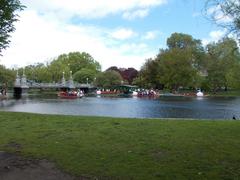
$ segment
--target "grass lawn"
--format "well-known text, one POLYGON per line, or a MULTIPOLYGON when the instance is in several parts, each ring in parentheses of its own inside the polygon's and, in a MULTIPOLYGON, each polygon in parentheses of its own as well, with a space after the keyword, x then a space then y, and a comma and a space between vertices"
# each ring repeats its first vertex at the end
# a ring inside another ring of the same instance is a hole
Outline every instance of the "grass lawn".
POLYGON ((117 118, 72 116, 42 115, 23 113, 0 112, 0 150, 5 151, 16 152, 26 156, 37 158, 46 158, 56 163, 59 168, 74 175, 79 176, 95 177, 99 179, 236 179, 240 178, 240 121, 180 120, 138 119, 127 119, 117 118))

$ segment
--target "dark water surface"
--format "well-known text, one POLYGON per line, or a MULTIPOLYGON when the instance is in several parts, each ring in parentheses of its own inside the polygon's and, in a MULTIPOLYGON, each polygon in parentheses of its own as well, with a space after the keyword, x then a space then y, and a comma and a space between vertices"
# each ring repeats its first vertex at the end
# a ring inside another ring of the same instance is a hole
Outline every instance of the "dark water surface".
POLYGON ((0 110, 3 111, 28 112, 36 113, 51 114, 78 115, 104 116, 117 117, 146 118, 189 118, 212 119, 232 119, 233 115, 240 119, 240 97, 205 97, 201 98, 193 97, 161 97, 157 99, 133 98, 114 98, 92 97, 86 97, 79 99, 69 100, 52 97, 39 97, 29 97, 18 100, 11 99, 0 101, 0 110))

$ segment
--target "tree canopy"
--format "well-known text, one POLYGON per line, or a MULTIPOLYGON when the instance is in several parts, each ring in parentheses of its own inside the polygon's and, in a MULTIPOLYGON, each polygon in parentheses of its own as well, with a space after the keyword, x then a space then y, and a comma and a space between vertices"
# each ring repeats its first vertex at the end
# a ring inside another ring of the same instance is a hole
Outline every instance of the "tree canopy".
POLYGON ((63 54, 59 56, 50 63, 48 67, 50 71, 52 74, 52 79, 56 82, 60 80, 62 76, 62 72, 65 72, 67 77, 68 77, 70 73, 68 72, 72 71, 73 77, 75 77, 77 81, 81 82, 85 82, 87 78, 92 81, 94 77, 97 73, 101 71, 101 67, 99 63, 89 54, 85 52, 71 52, 67 54, 63 54), (80 78, 79 76, 80 74, 84 74, 84 76, 88 74, 90 74, 84 79, 80 78), (77 75, 74 74, 77 73, 77 75))
POLYGON ((38 63, 34 65, 30 65, 25 67, 25 72, 28 78, 28 79, 33 80, 37 82, 57 82, 61 81, 64 71, 65 78, 68 79, 70 75, 71 70, 75 81, 82 83, 86 83, 86 81, 87 77, 89 82, 93 82, 94 79, 101 68, 100 64, 95 60, 92 57, 92 56, 85 52, 70 52, 72 53, 59 55, 57 58, 46 64, 46 65, 42 63, 38 63))
POLYGON ((99 87, 107 88, 111 88, 111 87, 116 85, 120 85, 123 79, 122 78, 120 74, 116 71, 108 70, 109 71, 102 72, 97 75, 95 85, 99 87))
POLYGON ((134 68, 119 68, 115 66, 113 66, 109 68, 108 67, 107 71, 109 70, 116 71, 121 75, 124 81, 126 81, 127 84, 132 84, 133 80, 137 77, 138 73, 138 71, 134 68))
POLYGON ((17 12, 18 11, 22 10, 24 7, 20 2, 19 0, 1 0, 0 3, 0 55, 2 54, 2 50, 8 47, 8 46, 10 42, 10 33, 11 33, 15 30, 14 25, 14 21, 15 23, 18 19, 16 18, 18 17, 17 12))
POLYGON ((204 57, 203 53, 204 51, 200 40, 195 39, 191 36, 186 34, 180 33, 173 33, 167 40, 168 49, 161 50, 155 59, 151 59, 147 60, 145 64, 142 68, 140 73, 141 75, 142 85, 147 83, 147 87, 157 88, 163 85, 169 89, 174 90, 178 90, 179 87, 195 87, 196 83, 196 79, 198 79, 198 72, 202 69, 200 65, 204 57))
POLYGON ((82 68, 82 69, 76 72, 73 77, 74 81, 81 83, 92 83, 96 77, 97 74, 95 70, 93 69, 82 68))
POLYGON ((10 86, 14 81, 15 79, 15 75, 14 71, 13 71, 9 69, 8 69, 2 65, 0 65, 0 84, 3 83, 9 84, 10 86))
POLYGON ((225 38, 215 43, 211 43, 204 49, 200 40, 195 39, 190 35, 179 33, 173 33, 167 40, 168 49, 161 49, 158 55, 153 59, 148 59, 140 70, 138 78, 135 79, 134 83, 143 87, 152 88, 167 88, 171 90, 177 90, 180 88, 203 88, 206 90, 216 91, 223 88, 227 89, 230 88, 240 88, 239 78, 240 56, 239 50, 235 40, 230 38, 225 38))
POLYGON ((208 74, 207 79, 208 83, 213 90, 215 91, 223 87, 227 88, 232 86, 233 87, 237 87, 236 83, 234 83, 237 71, 236 72, 236 67, 239 67, 240 55, 238 49, 237 43, 232 39, 228 38, 224 38, 216 43, 211 43, 207 45, 207 53, 208 63, 207 70, 208 74))

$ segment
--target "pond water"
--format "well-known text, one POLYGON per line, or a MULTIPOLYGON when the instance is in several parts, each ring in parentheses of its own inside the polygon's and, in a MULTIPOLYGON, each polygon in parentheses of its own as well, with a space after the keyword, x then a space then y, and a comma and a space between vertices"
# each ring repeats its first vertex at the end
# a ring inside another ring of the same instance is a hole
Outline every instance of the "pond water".
POLYGON ((79 99, 69 100, 50 96, 48 97, 30 96, 17 100, 11 99, 0 101, 0 111, 30 112, 34 113, 53 114, 76 115, 104 116, 117 117, 146 118, 189 118, 212 119, 232 119, 233 116, 240 118, 240 97, 205 97, 201 98, 193 97, 177 97, 173 96, 165 97, 161 97, 156 99, 140 98, 123 98, 89 97, 84 97, 79 99))

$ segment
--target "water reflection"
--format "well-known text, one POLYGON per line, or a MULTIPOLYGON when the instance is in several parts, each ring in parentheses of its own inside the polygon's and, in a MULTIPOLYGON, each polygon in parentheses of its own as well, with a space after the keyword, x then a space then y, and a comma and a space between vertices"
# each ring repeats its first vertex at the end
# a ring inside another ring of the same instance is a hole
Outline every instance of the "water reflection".
POLYGON ((118 117, 147 118, 190 118, 213 119, 232 119, 234 114, 239 120, 240 116, 240 98, 228 97, 203 97, 199 98, 195 97, 161 97, 158 99, 134 98, 113 98, 91 97, 85 97, 80 99, 70 100, 56 98, 56 96, 46 96, 42 97, 36 96, 30 96, 17 100, 12 99, 0 101, 0 110, 5 111, 30 112, 39 113, 54 114, 77 115, 105 116, 118 117))

